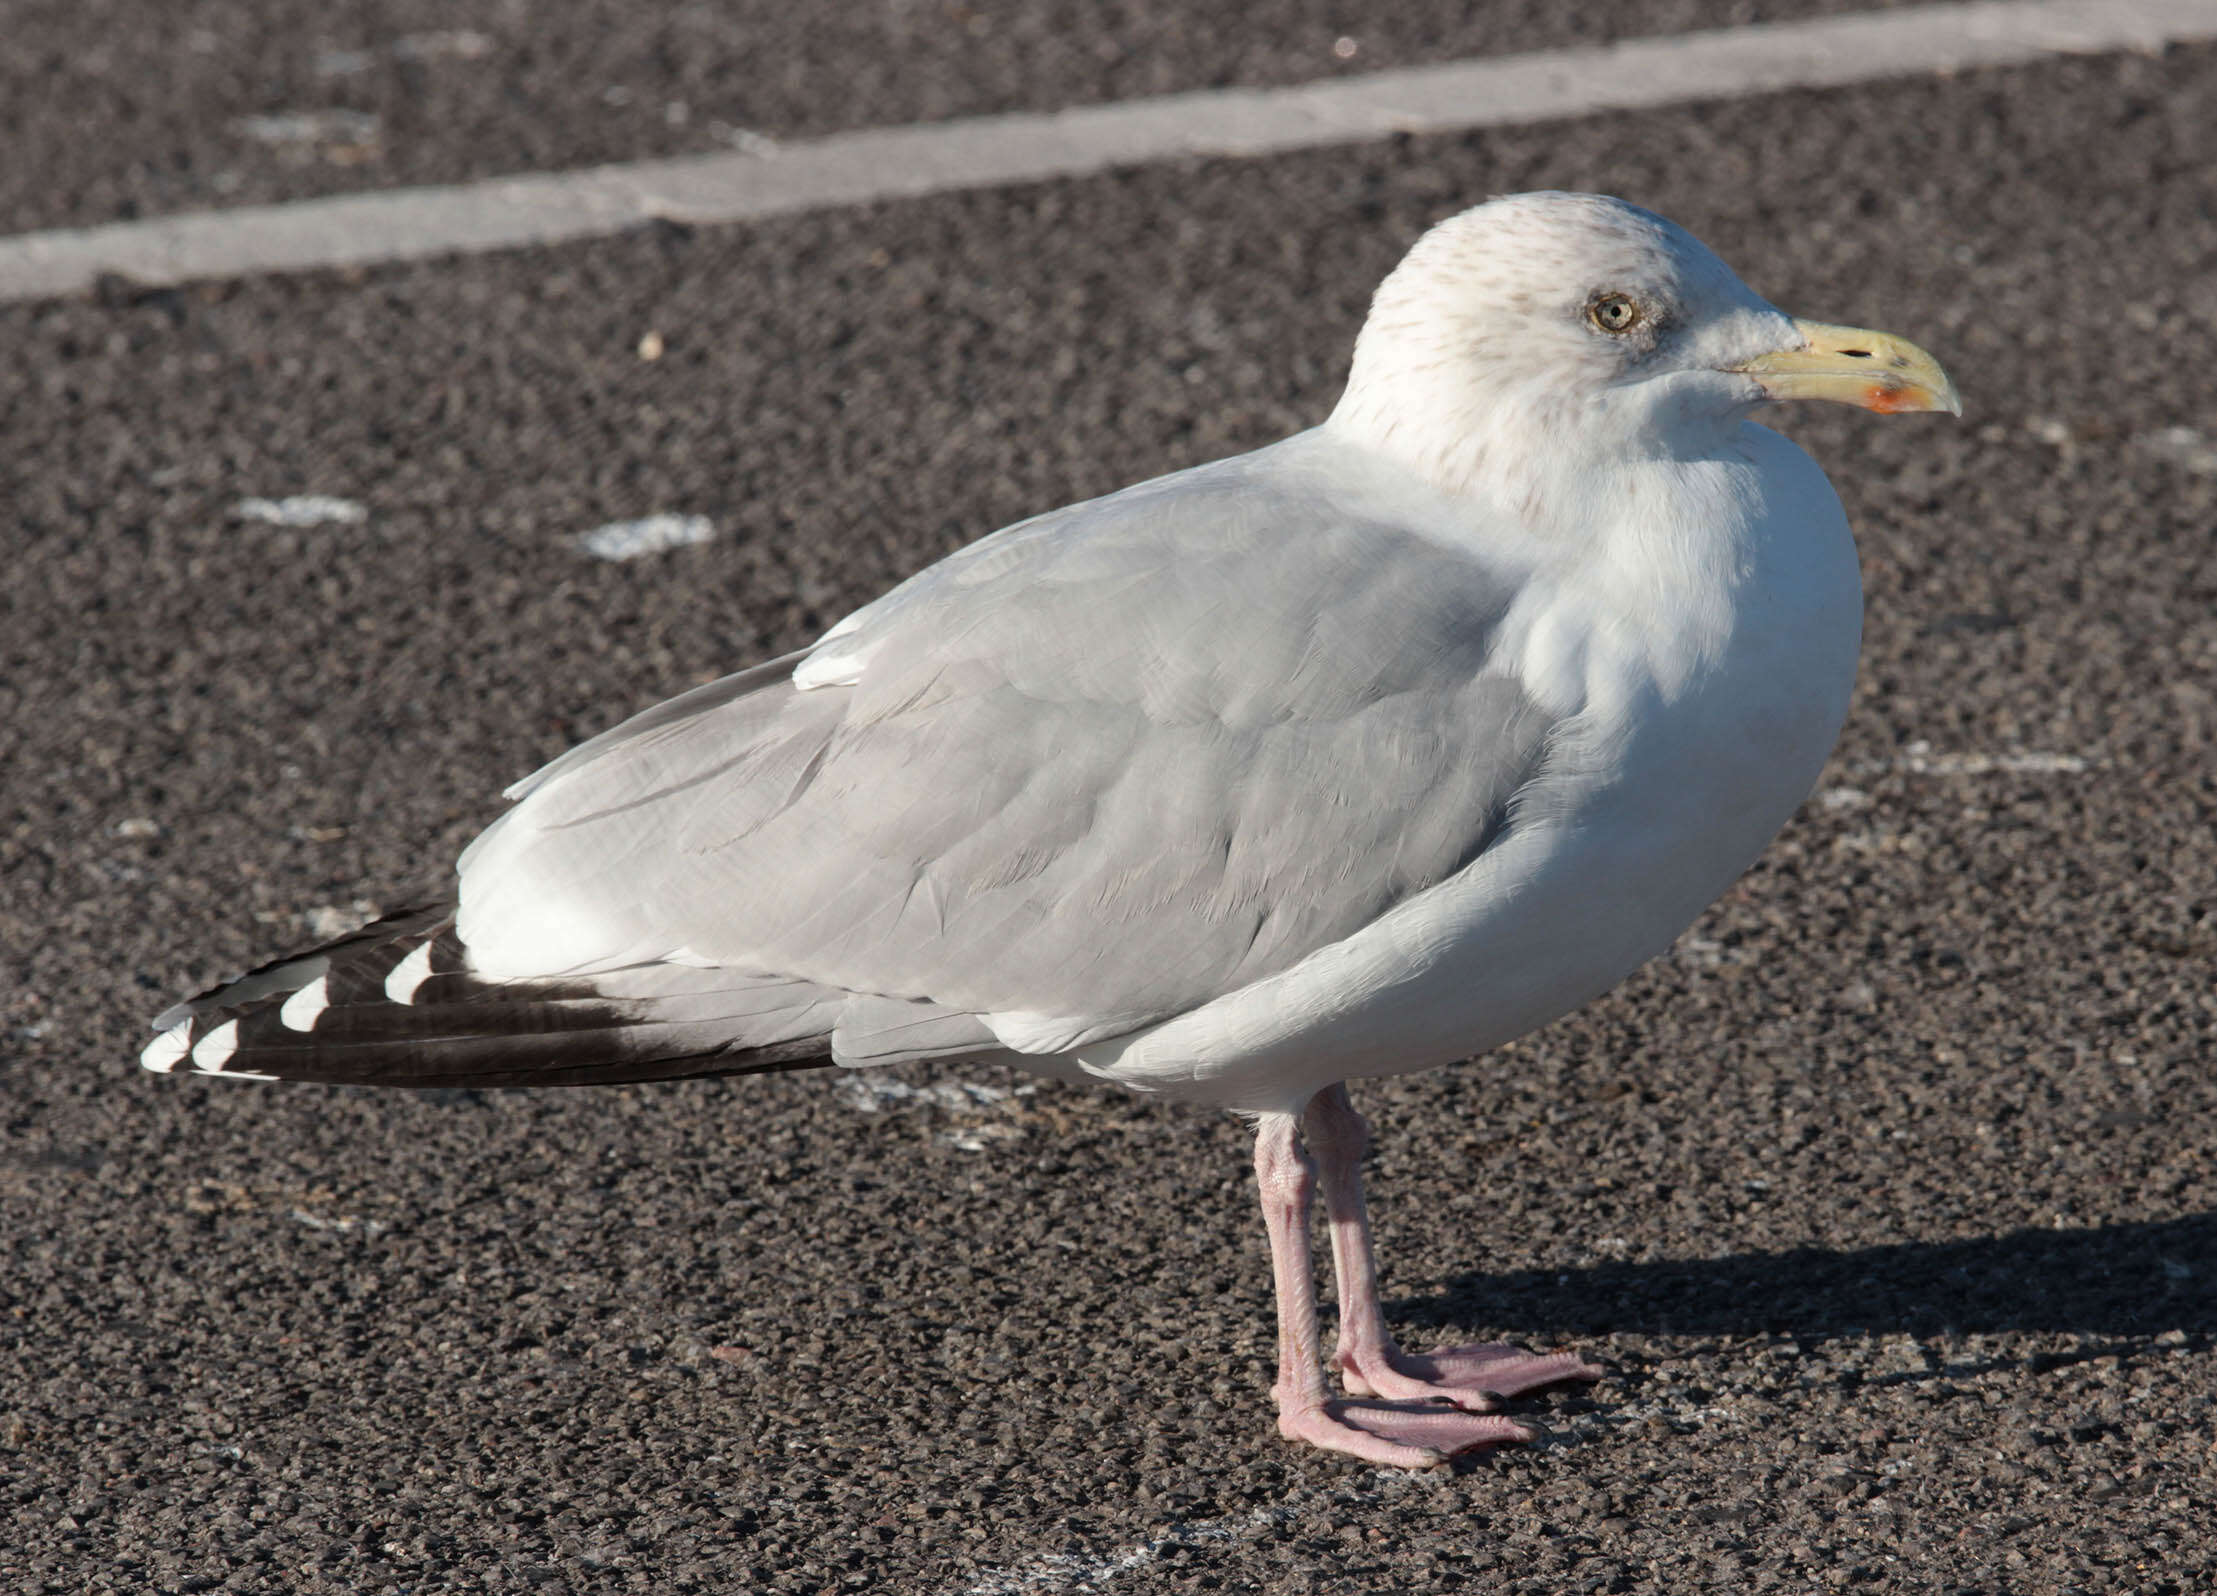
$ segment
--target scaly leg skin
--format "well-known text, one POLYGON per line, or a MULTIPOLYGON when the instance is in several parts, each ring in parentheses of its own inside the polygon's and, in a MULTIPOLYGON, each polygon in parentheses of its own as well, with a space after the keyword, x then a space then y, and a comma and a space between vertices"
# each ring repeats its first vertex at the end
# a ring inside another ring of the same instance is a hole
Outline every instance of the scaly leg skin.
POLYGON ((1530 1441, 1533 1433, 1513 1421, 1436 1404, 1329 1398, 1323 1375, 1311 1270, 1309 1213, 1314 1183, 1314 1168, 1297 1143, 1295 1115, 1264 1114, 1257 1124, 1256 1172, 1270 1246, 1279 1323, 1279 1367, 1273 1391, 1278 1407, 1281 1435, 1387 1466, 1420 1468, 1436 1465, 1449 1455, 1473 1447, 1530 1441))
POLYGON ((1399 1349, 1387 1330, 1380 1302, 1360 1167, 1368 1139, 1368 1126, 1352 1105, 1343 1084, 1320 1091, 1307 1108, 1306 1123, 1328 1214, 1340 1309, 1339 1339, 1331 1362, 1352 1396, 1449 1403, 1479 1413, 1497 1408, 1501 1400, 1563 1381, 1600 1379, 1604 1371, 1569 1354, 1538 1356, 1506 1344, 1469 1344, 1416 1355, 1399 1349))

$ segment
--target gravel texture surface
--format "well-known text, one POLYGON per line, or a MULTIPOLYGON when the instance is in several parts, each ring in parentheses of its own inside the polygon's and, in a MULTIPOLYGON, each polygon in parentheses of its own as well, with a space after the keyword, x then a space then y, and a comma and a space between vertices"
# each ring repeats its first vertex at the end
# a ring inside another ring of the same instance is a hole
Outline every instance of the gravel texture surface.
POLYGON ((1877 8, 1897 0, 1613 0, 1570 6, 1538 0, 1403 0, 1368 7, 1349 0, 1114 0, 856 0, 831 5, 749 0, 647 6, 614 0, 398 0, 334 6, 304 0, 192 0, 124 6, 129 25, 78 0, 9 0, 0 46, 0 231, 106 222, 148 214, 744 146, 754 141, 1014 110, 1035 110, 1217 86, 1268 86, 1443 60, 1877 8))
POLYGON ((2199 50, 943 198, 729 231, 656 230, 559 252, 0 310, 0 496, 12 523, 0 651, 0 1585, 10 1592, 1186 1592, 2196 1592, 2217 1584, 2217 777, 2217 401, 2211 390, 2217 51, 2199 50), (1606 187, 1675 214, 1796 313, 1888 327, 1935 349, 1965 393, 1966 420, 1796 414, 1859 525, 1871 598, 1863 689, 1826 784, 1763 862, 1666 957, 1580 1015, 1476 1064, 1365 1090, 1390 1311, 1413 1341, 1498 1336, 1587 1350, 1611 1377, 1527 1404, 1554 1441, 1418 1477, 1280 1444, 1269 1425, 1270 1299, 1241 1126, 1226 1118, 955 1066, 588 1093, 394 1095, 147 1078, 131 1058, 169 998, 353 916, 445 865, 518 773, 642 703, 803 639, 907 570, 1015 516, 1276 436, 1325 412, 1369 288, 1426 222, 1494 190, 1606 187), (714 537, 622 563, 591 558, 580 534, 654 513, 706 516, 714 537), (363 505, 364 518, 288 527, 239 506, 308 494, 363 505))

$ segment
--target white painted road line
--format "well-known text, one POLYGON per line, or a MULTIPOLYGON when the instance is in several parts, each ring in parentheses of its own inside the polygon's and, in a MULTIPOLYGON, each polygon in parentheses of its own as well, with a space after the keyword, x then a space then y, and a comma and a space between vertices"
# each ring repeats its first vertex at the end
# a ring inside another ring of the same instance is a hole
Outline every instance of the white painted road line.
POLYGON ((2027 62, 2055 54, 2128 52, 2217 37, 2217 0, 1989 0, 1696 33, 1431 66, 1281 89, 1210 91, 1068 110, 853 132, 756 151, 692 157, 204 213, 0 239, 0 302, 78 293, 111 272, 144 284, 398 261, 606 236, 657 218, 711 225, 901 197, 1065 177, 1188 157, 1243 157, 1364 141, 1402 132, 1445 132, 2027 62))

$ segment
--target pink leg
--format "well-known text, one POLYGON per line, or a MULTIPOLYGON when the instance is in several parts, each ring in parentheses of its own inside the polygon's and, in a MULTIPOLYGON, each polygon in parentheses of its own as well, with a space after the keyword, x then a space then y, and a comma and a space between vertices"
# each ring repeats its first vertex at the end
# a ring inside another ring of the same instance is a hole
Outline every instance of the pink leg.
POLYGON ((1507 1398, 1562 1381, 1598 1379, 1604 1371, 1569 1354, 1536 1356, 1505 1344, 1470 1344, 1418 1355, 1401 1351, 1387 1330, 1380 1301, 1360 1166, 1368 1140, 1368 1126, 1352 1105, 1343 1084, 1321 1091, 1307 1107, 1307 1137, 1315 1152, 1329 1223, 1339 1300, 1339 1334, 1332 1363, 1350 1394, 1404 1401, 1444 1401, 1472 1411, 1487 1411, 1507 1398))
POLYGON ((1474 1446, 1529 1441, 1532 1432, 1504 1418, 1475 1415, 1432 1403, 1414 1404, 1329 1398, 1323 1375, 1313 1289, 1309 1217, 1314 1178, 1313 1166, 1297 1144, 1295 1115, 1264 1114, 1257 1125, 1256 1173, 1269 1240, 1279 1324, 1279 1367, 1273 1394, 1279 1409, 1279 1429, 1283 1436, 1390 1466, 1427 1467, 1454 1453, 1474 1446))

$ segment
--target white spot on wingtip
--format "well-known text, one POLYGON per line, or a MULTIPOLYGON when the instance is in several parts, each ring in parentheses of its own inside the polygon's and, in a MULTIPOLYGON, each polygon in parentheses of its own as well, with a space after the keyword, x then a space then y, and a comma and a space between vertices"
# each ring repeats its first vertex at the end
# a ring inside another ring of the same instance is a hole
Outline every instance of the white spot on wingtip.
POLYGON ((288 998, 279 1011, 281 1022, 292 1030, 305 1032, 312 1031, 320 1014, 329 1004, 327 977, 319 977, 288 998))
POLYGON ((192 1023, 189 1017, 178 1022, 155 1037, 142 1051, 139 1061, 144 1069, 159 1073, 170 1073, 190 1050, 189 1035, 192 1023))
POLYGON ((205 1073, 221 1073, 224 1065, 236 1051, 238 1023, 231 1020, 206 1035, 192 1048, 191 1057, 195 1071, 205 1073))
POLYGON ((414 949, 393 968, 384 981, 384 992, 388 999, 402 1005, 412 1004, 416 990, 431 976, 431 944, 427 942, 414 949))

